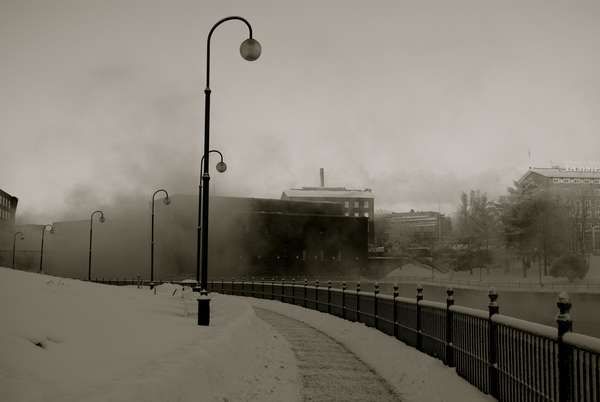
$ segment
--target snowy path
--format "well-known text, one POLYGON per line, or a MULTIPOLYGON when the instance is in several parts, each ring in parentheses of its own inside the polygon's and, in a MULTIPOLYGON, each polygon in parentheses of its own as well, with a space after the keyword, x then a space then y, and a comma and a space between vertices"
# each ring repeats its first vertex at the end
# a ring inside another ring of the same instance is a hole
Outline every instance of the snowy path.
POLYGON ((383 402, 400 400, 386 381, 378 375, 347 348, 326 334, 302 322, 278 313, 258 307, 254 307, 257 316, 272 326, 285 337, 290 344, 298 362, 298 368, 303 386, 301 390, 304 401, 379 401, 383 402))

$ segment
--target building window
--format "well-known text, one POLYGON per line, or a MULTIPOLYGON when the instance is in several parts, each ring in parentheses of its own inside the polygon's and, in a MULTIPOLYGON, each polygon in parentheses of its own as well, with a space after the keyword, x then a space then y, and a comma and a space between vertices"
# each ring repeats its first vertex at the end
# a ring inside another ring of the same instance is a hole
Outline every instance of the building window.
POLYGON ((560 179, 558 178, 553 178, 553 182, 555 183, 559 183, 560 181, 560 179))
POLYGON ((349 213, 347 212, 344 213, 345 216, 349 216, 349 213))
POLYGON ((363 214, 365 215, 363 216, 368 218, 369 217, 369 213, 367 212, 366 212, 363 214))
POLYGON ((359 208, 359 201, 354 201, 354 208, 359 208))
POLYGON ((365 200, 363 205, 365 209, 368 209, 369 207, 369 201, 367 200, 365 200))
POLYGON ((356 211, 354 214, 355 217, 358 217, 359 215, 358 211, 357 213, 356 211))
POLYGON ((345 201, 344 204, 345 208, 348 209, 349 207, 349 203, 350 205, 349 201, 345 201))

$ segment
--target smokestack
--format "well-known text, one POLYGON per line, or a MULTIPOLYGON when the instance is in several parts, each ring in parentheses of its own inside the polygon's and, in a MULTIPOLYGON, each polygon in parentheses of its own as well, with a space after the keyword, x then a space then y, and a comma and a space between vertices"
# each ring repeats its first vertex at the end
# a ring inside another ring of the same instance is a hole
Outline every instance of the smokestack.
POLYGON ((320 168, 320 182, 321 187, 324 187, 324 168, 320 168))

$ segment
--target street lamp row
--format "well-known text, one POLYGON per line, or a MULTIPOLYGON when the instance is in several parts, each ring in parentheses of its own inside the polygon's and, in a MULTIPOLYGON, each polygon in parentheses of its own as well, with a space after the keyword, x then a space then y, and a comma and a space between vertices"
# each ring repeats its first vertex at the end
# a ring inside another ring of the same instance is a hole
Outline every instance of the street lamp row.
MULTIPOLYGON (((221 160, 216 166, 217 172, 224 172, 227 167, 220 152, 216 150, 210 150, 210 97, 211 93, 210 84, 210 48, 212 35, 216 28, 226 21, 237 20, 245 24, 248 29, 249 36, 240 44, 240 54, 246 61, 255 61, 260 57, 262 49, 260 43, 253 38, 253 31, 249 22, 244 18, 237 16, 231 16, 219 20, 210 30, 207 39, 206 73, 205 104, 204 149, 201 161, 198 208, 196 279, 200 286, 193 290, 200 291, 201 295, 207 295, 208 261, 209 195, 209 153, 214 152, 219 153, 221 160)), ((163 189, 155 191, 152 198, 151 251, 150 271, 151 283, 153 283, 154 277, 154 209, 155 196, 160 192, 164 192, 166 196, 164 201, 166 205, 170 201, 167 191, 163 189)), ((99 220, 102 224, 105 220, 103 211, 97 210, 90 215, 90 228, 88 270, 88 280, 91 280, 93 221, 95 214, 100 214, 99 220)), ((207 302, 204 309, 198 309, 198 325, 208 325, 210 317, 210 310, 207 302)), ((22 233, 16 232, 13 244, 13 268, 15 249, 16 235, 22 233)), ((40 263, 40 272, 42 269, 42 257, 40 263)), ((43 253, 43 237, 42 238, 42 255, 43 253)), ((42 237, 47 227, 45 225, 42 237)))

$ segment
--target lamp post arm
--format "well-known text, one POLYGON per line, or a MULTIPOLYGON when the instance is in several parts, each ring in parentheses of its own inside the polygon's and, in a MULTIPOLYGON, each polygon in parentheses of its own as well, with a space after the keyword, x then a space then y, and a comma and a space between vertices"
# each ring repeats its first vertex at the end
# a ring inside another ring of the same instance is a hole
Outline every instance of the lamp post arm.
POLYGON ((156 195, 161 192, 164 192, 167 198, 169 197, 169 196, 168 192, 164 189, 158 189, 160 190, 156 190, 153 194, 153 202, 154 200, 156 195))
POLYGON ((231 16, 222 19, 216 23, 214 25, 211 29, 208 36, 207 41, 207 55, 206 78, 206 89, 210 88, 209 82, 210 72, 210 48, 211 38, 214 31, 218 26, 227 21, 232 20, 238 20, 244 23, 248 27, 249 33, 249 38, 253 38, 253 33, 252 28, 249 22, 245 19, 241 17, 237 16, 231 16))
MULTIPOLYGON (((201 159, 201 166, 200 177, 201 179, 204 171, 203 161, 204 163, 204 154, 201 159)), ((219 154, 220 156, 221 162, 223 162, 223 156, 221 152, 215 149, 209 151, 209 154, 214 152, 219 154)), ((200 184, 201 186, 201 183, 200 184)))

